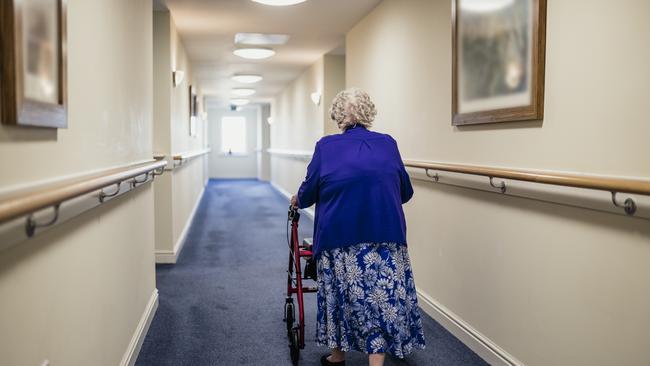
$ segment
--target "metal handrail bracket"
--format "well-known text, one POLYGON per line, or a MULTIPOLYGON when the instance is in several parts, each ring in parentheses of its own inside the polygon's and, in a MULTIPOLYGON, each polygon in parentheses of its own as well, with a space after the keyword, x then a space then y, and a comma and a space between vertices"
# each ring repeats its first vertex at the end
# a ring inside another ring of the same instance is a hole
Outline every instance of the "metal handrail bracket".
POLYGON ((89 175, 57 182, 29 190, 4 195, 0 200, 0 249, 8 247, 48 229, 97 206, 131 191, 141 185, 154 179, 154 171, 162 172, 168 162, 162 161, 152 161, 144 163, 134 164, 118 168, 109 169, 89 175), (122 189, 121 183, 131 179, 131 183, 126 189, 122 189), (52 209, 53 213, 46 218, 45 209, 52 209), (105 192, 113 186, 113 191, 105 192), (145 179, 136 179, 144 175, 145 179))
POLYGON ((632 197, 628 197, 621 203, 617 198, 617 194, 625 193, 650 196, 650 180, 622 177, 605 177, 601 176, 560 172, 539 171, 501 168, 421 161, 409 160, 404 160, 405 167, 423 169, 427 177, 431 178, 436 182, 440 181, 441 177, 438 172, 447 172, 464 175, 484 176, 489 178, 489 185, 494 188, 499 189, 502 194, 506 194, 506 185, 505 180, 495 184, 495 178, 549 185, 608 192, 611 194, 611 201, 616 208, 622 209, 626 215, 632 216, 636 214, 638 205, 632 197), (436 174, 430 174, 433 170, 436 174))

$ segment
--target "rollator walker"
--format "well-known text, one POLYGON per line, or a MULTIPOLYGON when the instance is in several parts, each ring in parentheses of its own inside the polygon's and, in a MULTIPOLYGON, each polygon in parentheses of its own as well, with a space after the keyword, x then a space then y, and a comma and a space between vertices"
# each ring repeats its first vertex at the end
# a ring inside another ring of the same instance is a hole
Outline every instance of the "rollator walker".
POLYGON ((291 230, 290 235, 287 233, 289 249, 289 259, 287 275, 287 291, 284 312, 284 320, 286 324, 287 335, 289 339, 289 343, 291 359, 294 365, 298 365, 300 350, 305 348, 305 318, 303 293, 317 293, 317 287, 315 282, 313 286, 303 286, 303 280, 309 280, 316 281, 316 263, 313 257, 312 244, 312 238, 306 238, 301 245, 298 236, 298 225, 300 214, 297 208, 290 206, 288 213, 287 231, 291 230), (295 317, 295 307, 293 299, 294 294, 296 294, 298 310, 298 318, 295 317), (303 259, 305 263, 305 272, 301 271, 303 259))

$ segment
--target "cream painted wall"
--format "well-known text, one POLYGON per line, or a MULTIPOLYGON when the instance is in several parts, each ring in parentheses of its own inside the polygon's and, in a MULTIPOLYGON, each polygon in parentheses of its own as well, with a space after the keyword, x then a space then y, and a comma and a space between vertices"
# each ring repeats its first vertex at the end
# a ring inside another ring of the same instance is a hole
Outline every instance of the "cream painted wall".
POLYGON ((332 121, 329 112, 332 100, 341 91, 345 89, 345 84, 346 80, 345 73, 345 56, 339 55, 324 55, 324 86, 322 102, 323 106, 323 114, 324 134, 328 135, 340 133, 338 127, 334 121, 332 121))
POLYGON ((323 68, 323 59, 321 59, 307 69, 275 98, 271 106, 271 114, 273 118, 273 123, 271 127, 271 146, 275 149, 306 150, 313 150, 316 141, 323 136, 323 102, 317 107, 311 100, 311 92, 322 91, 324 87, 323 68))
POLYGON ((190 123, 189 110, 190 86, 192 86, 198 95, 199 104, 201 104, 201 89, 193 75, 193 69, 183 44, 177 31, 173 19, 171 19, 170 25, 171 47, 170 45, 171 57, 171 66, 173 70, 185 70, 185 80, 180 86, 173 88, 171 93, 172 101, 171 106, 172 148, 173 152, 178 153, 199 150, 203 148, 204 125, 197 120, 196 125, 196 136, 190 136, 190 123))
MULTIPOLYGON (((397 139, 404 158, 514 167, 649 177, 650 173, 650 126, 647 122, 647 112, 650 48, 641 46, 650 29, 644 15, 650 13, 650 3, 638 0, 548 2, 545 121, 456 128, 451 126, 451 46, 450 1, 385 0, 348 33, 346 62, 347 86, 359 86, 372 94, 379 111, 374 130, 389 133, 397 139)), ((650 365, 647 331, 650 327, 650 225, 644 220, 417 181, 414 200, 406 205, 411 256, 418 286, 424 295, 437 301, 524 364, 529 366, 566 365, 650 365)))
POLYGON ((179 255, 179 250, 184 243, 179 242, 184 239, 193 218, 194 211, 198 204, 203 192, 204 186, 204 181, 203 177, 205 165, 203 163, 203 158, 197 158, 191 160, 173 171, 172 203, 173 233, 173 242, 175 245, 176 255, 179 255))
MULTIPOLYGON (((0 253, 0 364, 16 366, 40 365, 47 358, 51 365, 83 366, 88 365, 119 365, 155 288, 153 244, 153 193, 151 187, 147 185, 38 236, 0 253)), ((99 0, 95 1, 68 1, 68 82, 69 128, 56 131, 0 127, 0 167, 5 174, 0 175, 0 189, 31 184, 37 181, 150 159, 152 154, 152 1, 99 0)))
MULTIPOLYGON (((154 94, 154 106, 156 119, 154 129, 156 152, 165 155, 171 166, 171 156, 203 149, 205 145, 205 124, 202 120, 202 104, 201 91, 193 77, 191 64, 178 33, 174 22, 169 12, 154 12, 154 94), (191 85, 199 97, 200 111, 196 123, 196 136, 190 136, 189 95, 191 85), (172 83, 172 70, 184 71, 184 81, 175 88, 172 83)), ((155 196, 156 215, 155 219, 156 231, 156 249, 158 261, 167 262, 170 256, 178 256, 186 232, 205 183, 206 155, 196 158, 160 177, 160 184, 156 185, 155 196)))
MULTIPOLYGON (((195 124, 196 132, 195 136, 190 136, 190 85, 196 91, 201 108, 202 102, 200 87, 194 78, 191 64, 172 18, 171 23, 171 37, 172 69, 179 70, 185 70, 185 82, 178 87, 172 88, 171 123, 172 151, 176 154, 200 150, 205 147, 204 142, 205 124, 199 122, 202 114, 200 110, 195 124)), ((189 227, 193 212, 201 196, 205 182, 204 177, 205 166, 203 162, 207 158, 207 154, 193 159, 187 164, 172 171, 172 197, 173 240, 177 249, 182 245, 179 241, 184 239, 184 233, 189 227)))
POLYGON ((257 177, 257 155, 256 151, 257 139, 257 130, 259 106, 244 107, 243 110, 239 112, 216 108, 208 110, 209 128, 209 143, 213 148, 209 156, 209 174, 210 178, 251 178, 253 179, 257 177), (240 116, 246 118, 247 140, 247 151, 245 155, 238 155, 230 156, 222 153, 221 140, 221 119, 227 116, 240 116))
POLYGON ((118 32, 108 30, 115 26, 113 22, 130 8, 139 9, 145 8, 150 1, 143 1, 137 5, 131 5, 127 0, 113 1, 100 1, 90 4, 83 2, 73 2, 68 11, 70 17, 75 17, 69 22, 68 94, 69 121, 67 129, 31 129, 0 126, 0 147, 3 168, 12 174, 0 174, 0 185, 6 186, 59 176, 72 174, 133 161, 135 159, 150 159, 152 139, 151 130, 151 66, 134 76, 133 71, 151 61, 151 54, 144 55, 151 47, 150 33, 151 20, 138 19, 140 9, 124 21, 124 27, 118 32), (136 37, 127 37, 126 42, 118 42, 126 31, 136 31, 143 33, 136 37), (139 59, 133 60, 130 53, 141 55, 139 59), (47 163, 43 163, 43 157, 57 157, 48 159, 47 163), (79 30, 84 34, 73 34, 72 30, 79 30), (149 44, 142 45, 147 34, 149 44), (133 51, 138 47, 148 47, 148 49, 133 51), (106 72, 98 72, 99 67, 104 67, 106 72))
MULTIPOLYGON (((154 106, 153 137, 154 153, 161 155, 165 155, 168 163, 168 170, 174 164, 169 157, 172 147, 171 109, 172 97, 172 79, 170 73, 172 69, 171 59, 171 17, 169 11, 153 11, 153 54, 154 106)), ((172 193, 172 173, 159 176, 154 189, 155 235, 156 251, 165 251, 173 253, 174 246, 173 229, 173 206, 170 198, 172 193)))
POLYGON ((171 26, 170 13, 166 11, 153 11, 153 29, 154 55, 153 59, 154 101, 154 118, 153 122, 154 126, 153 130, 154 136, 153 142, 154 148, 154 152, 161 154, 171 151, 171 129, 169 126, 171 119, 171 84, 172 82, 170 72, 172 70, 171 57, 165 57, 171 54, 171 45, 170 38, 171 26))
POLYGON ((271 178, 270 155, 267 150, 270 148, 270 126, 268 122, 270 115, 271 108, 270 104, 265 104, 260 107, 259 112, 259 117, 257 125, 257 179, 264 181, 270 181, 271 178))
MULTIPOLYGON (((315 143, 322 137, 324 132, 323 121, 324 102, 317 106, 311 101, 311 93, 318 91, 322 92, 324 87, 324 62, 322 58, 306 70, 282 92, 274 99, 271 105, 271 114, 273 121, 271 128, 271 148, 273 149, 313 151, 315 143)), ((291 193, 295 193, 306 173, 307 161, 290 157, 271 154, 271 181, 280 188, 291 193)))
MULTIPOLYGON (((329 117, 329 110, 333 97, 345 87, 345 57, 336 55, 324 55, 321 59, 310 67, 278 95, 271 105, 271 114, 273 121, 270 130, 271 139, 270 143, 272 149, 295 151, 312 151, 316 142, 323 136, 340 132, 333 121, 329 117), (311 99, 311 94, 317 91, 322 94, 320 105, 315 105, 311 99)), ((305 176, 309 159, 271 154, 270 164, 271 170, 271 182, 281 190, 289 194, 295 193, 305 176)))

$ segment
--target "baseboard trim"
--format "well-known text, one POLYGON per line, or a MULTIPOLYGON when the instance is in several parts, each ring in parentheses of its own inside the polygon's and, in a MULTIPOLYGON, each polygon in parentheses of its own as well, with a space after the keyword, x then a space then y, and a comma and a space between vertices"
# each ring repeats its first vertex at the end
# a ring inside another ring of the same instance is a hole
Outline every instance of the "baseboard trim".
POLYGON ((172 251, 168 250, 156 250, 155 255, 156 259, 156 263, 165 264, 175 264, 184 246, 186 237, 188 233, 205 191, 205 185, 201 191, 198 197, 181 233, 172 251))
POLYGON ((417 289, 418 300, 421 308, 428 314, 492 366, 526 366, 521 362, 500 347, 495 343, 470 325, 457 315, 440 303, 419 289, 417 289))
MULTIPOLYGON (((283 196, 287 198, 287 200, 290 200, 292 195, 281 187, 272 181, 269 181, 270 185, 279 193, 283 196)), ((315 214, 314 208, 312 207, 310 208, 300 210, 302 211, 312 220, 314 220, 315 214)))
POLYGON ((156 258, 156 263, 163 264, 175 264, 177 260, 177 256, 178 257, 174 251, 162 250, 157 250, 155 254, 156 258))
POLYGON ((120 364, 120 366, 133 366, 137 359, 143 343, 158 307, 159 299, 158 289, 154 288, 153 292, 139 322, 120 364))

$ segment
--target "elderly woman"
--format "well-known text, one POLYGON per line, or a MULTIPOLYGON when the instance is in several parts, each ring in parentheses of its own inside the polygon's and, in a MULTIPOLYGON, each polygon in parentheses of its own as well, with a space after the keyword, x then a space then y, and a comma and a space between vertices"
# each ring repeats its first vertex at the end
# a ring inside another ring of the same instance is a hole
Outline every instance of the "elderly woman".
POLYGON ((304 181, 291 203, 303 209, 316 203, 314 235, 314 255, 317 259, 318 289, 317 343, 332 349, 331 354, 321 357, 321 365, 345 365, 345 352, 352 350, 368 353, 370 366, 383 365, 385 352, 402 358, 413 350, 425 346, 415 287, 406 245, 406 226, 402 205, 412 197, 413 190, 400 156, 396 142, 391 136, 369 130, 376 114, 375 106, 366 92, 356 89, 341 91, 334 99, 329 113, 343 133, 324 137, 317 144, 304 181))

